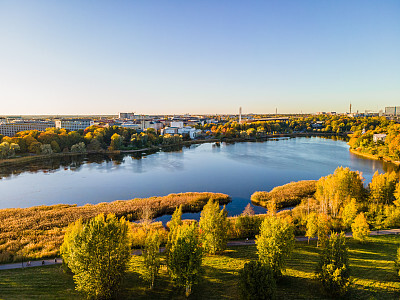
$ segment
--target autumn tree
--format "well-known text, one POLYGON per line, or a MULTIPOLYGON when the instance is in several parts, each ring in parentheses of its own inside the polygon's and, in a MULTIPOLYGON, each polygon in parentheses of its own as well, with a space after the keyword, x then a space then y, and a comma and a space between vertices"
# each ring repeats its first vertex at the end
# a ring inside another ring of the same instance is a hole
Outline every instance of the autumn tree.
POLYGON ((325 244, 329 237, 330 225, 329 219, 327 215, 323 213, 320 213, 318 216, 317 237, 318 236, 317 246, 322 245, 322 246, 325 244))
POLYGON ((228 237, 227 234, 228 230, 228 226, 227 213, 225 209, 220 210, 218 201, 210 199, 203 209, 201 213, 199 224, 203 246, 206 252, 211 254, 215 254, 218 252, 223 251, 226 247, 228 237))
POLYGON ((317 236, 318 232, 318 215, 314 212, 312 212, 307 216, 306 233, 305 235, 308 239, 308 244, 311 237, 312 238, 313 238, 317 236))
POLYGON ((202 259, 203 255, 203 248, 202 250, 197 224, 185 224, 178 227, 176 234, 171 242, 171 246, 169 255, 167 261, 168 268, 173 279, 178 285, 185 287, 185 292, 186 296, 189 296, 193 285, 197 280, 201 270, 202 259))
POLYGON ((292 224, 285 219, 274 216, 269 216, 264 219, 261 225, 259 234, 256 239, 256 243, 259 259, 262 263, 271 267, 276 278, 282 276, 282 272, 285 268, 287 260, 290 256, 294 246, 294 229, 292 224))
POLYGON ((392 204, 395 199, 395 195, 396 185, 398 181, 397 176, 395 172, 380 174, 376 171, 369 185, 369 189, 370 193, 369 195, 370 201, 376 204, 392 204))
POLYGON ((358 210, 357 207, 356 199, 353 198, 345 204, 342 213, 342 221, 344 228, 349 229, 355 218, 358 210))
POLYGON ((357 202, 362 200, 364 196, 363 178, 359 172, 352 171, 348 168, 338 167, 333 174, 320 178, 317 183, 315 196, 320 204, 322 212, 332 215, 335 217, 339 214, 340 209, 348 198, 354 198, 357 202))
POLYGON ((361 242, 365 242, 370 233, 369 226, 366 219, 364 215, 364 213, 360 212, 362 213, 358 214, 351 226, 352 231, 354 239, 359 241, 361 242))
POLYGON ((128 223, 124 218, 118 219, 112 214, 108 214, 106 218, 102 213, 96 217, 91 219, 88 223, 84 224, 79 220, 69 227, 65 235, 61 251, 63 258, 74 275, 73 277, 76 285, 76 290, 86 293, 89 298, 104 299, 108 299, 113 297, 117 292, 126 269, 127 264, 131 256, 130 249, 130 242, 131 238, 130 227, 128 223))

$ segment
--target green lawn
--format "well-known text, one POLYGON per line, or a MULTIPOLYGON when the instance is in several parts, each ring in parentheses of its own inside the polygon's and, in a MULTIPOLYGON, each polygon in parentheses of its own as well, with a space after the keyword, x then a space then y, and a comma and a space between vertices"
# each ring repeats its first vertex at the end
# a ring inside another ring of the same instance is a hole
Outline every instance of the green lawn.
MULTIPOLYGON (((350 239, 346 239, 350 250, 350 260, 352 271, 352 286, 347 299, 399 299, 400 293, 400 281, 396 276, 393 260, 400 245, 400 236, 385 236, 371 237, 368 243, 360 244, 350 239)), ((47 299, 79 299, 79 294, 75 292, 72 277, 63 273, 59 266, 48 266, 36 268, 18 270, 0 271, 0 299, 30 299, 34 298, 47 299)), ((201 280, 193 289, 192 299, 238 299, 237 275, 244 263, 257 257, 255 246, 236 246, 228 249, 223 255, 205 257, 204 262, 204 273, 201 280)), ((320 299, 329 298, 321 289, 319 284, 314 278, 314 272, 318 258, 318 250, 313 242, 309 244, 297 242, 292 259, 289 262, 285 278, 278 283, 278 299, 320 299)), ((168 278, 166 270, 162 268, 160 277, 157 281, 155 289, 151 292, 146 288, 145 284, 134 270, 140 262, 137 257, 131 264, 131 268, 124 282, 120 298, 125 299, 185 299, 183 293, 172 285, 168 278)))

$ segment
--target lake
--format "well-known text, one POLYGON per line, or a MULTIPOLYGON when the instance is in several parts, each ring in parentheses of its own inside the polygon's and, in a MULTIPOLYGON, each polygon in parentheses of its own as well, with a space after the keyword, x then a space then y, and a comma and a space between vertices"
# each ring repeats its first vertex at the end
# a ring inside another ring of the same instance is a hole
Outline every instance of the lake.
MULTIPOLYGON (((222 192, 230 195, 234 201, 226 206, 230 215, 240 214, 248 203, 253 192, 263 190, 268 191, 275 187, 292 181, 318 179, 331 173, 339 166, 349 167, 353 170, 361 171, 368 184, 375 171, 384 172, 398 168, 393 165, 381 161, 365 159, 350 153, 348 145, 343 141, 313 137, 270 140, 266 141, 228 144, 222 143, 219 147, 211 143, 190 146, 177 151, 166 152, 162 151, 150 155, 109 157, 101 155, 92 155, 85 157, 73 157, 62 159, 53 159, 44 163, 33 163, 18 169, 0 169, 0 208, 24 207, 64 203, 80 205, 141 197, 160 196, 171 193, 190 192, 222 192)), ((265 212, 265 208, 255 207, 257 213, 265 212)), ((189 214, 195 217, 199 214, 189 214)))

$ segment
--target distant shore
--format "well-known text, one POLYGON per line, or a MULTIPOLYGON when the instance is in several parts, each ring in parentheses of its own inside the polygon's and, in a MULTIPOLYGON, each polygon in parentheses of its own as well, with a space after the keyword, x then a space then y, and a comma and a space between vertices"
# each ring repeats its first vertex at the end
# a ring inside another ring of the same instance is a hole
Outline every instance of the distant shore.
POLYGON ((350 147, 349 151, 353 154, 369 159, 375 160, 379 160, 394 164, 398 166, 400 165, 400 161, 395 161, 391 159, 388 157, 384 157, 367 153, 360 152, 354 149, 351 149, 350 147))
POLYGON ((56 158, 79 156, 93 154, 113 155, 134 153, 151 152, 155 152, 171 148, 194 145, 195 144, 213 143, 224 142, 232 143, 237 142, 250 142, 265 141, 269 139, 285 137, 289 138, 304 137, 310 137, 314 136, 319 137, 348 137, 346 133, 339 134, 329 133, 319 133, 292 133, 272 134, 260 137, 246 138, 215 138, 196 140, 183 141, 181 144, 162 145, 149 147, 148 148, 129 150, 116 150, 112 151, 108 150, 93 151, 89 151, 81 153, 73 152, 67 152, 48 154, 44 155, 40 154, 29 154, 25 156, 5 159, 0 159, 0 167, 10 167, 23 165, 28 163, 44 161, 49 159, 56 158))

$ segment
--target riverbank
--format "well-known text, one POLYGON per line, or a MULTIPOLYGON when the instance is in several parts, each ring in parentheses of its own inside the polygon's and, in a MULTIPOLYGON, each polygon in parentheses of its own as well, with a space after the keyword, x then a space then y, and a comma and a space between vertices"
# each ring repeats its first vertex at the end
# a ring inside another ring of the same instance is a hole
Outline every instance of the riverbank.
POLYGON ((223 137, 219 139, 215 138, 196 140, 182 141, 184 142, 178 144, 154 146, 141 149, 125 150, 116 150, 112 151, 108 150, 92 151, 88 151, 83 153, 71 152, 54 153, 45 155, 37 154, 31 154, 24 156, 5 159, 0 159, 0 167, 9 167, 25 165, 31 163, 44 161, 55 158, 61 158, 95 154, 108 155, 131 154, 139 153, 138 154, 147 152, 154 153, 158 151, 171 149, 179 147, 190 146, 196 144, 213 143, 224 142, 228 143, 243 142, 260 142, 276 138, 316 137, 339 137, 346 138, 348 133, 341 133, 337 134, 331 133, 320 133, 314 132, 312 133, 292 133, 272 134, 259 137, 247 138, 225 138, 223 137))
POLYGON ((395 161, 388 157, 384 157, 367 153, 360 152, 354 149, 351 149, 350 147, 349 151, 353 154, 363 157, 368 159, 385 161, 385 162, 394 164, 398 166, 400 166, 400 161, 395 161))

